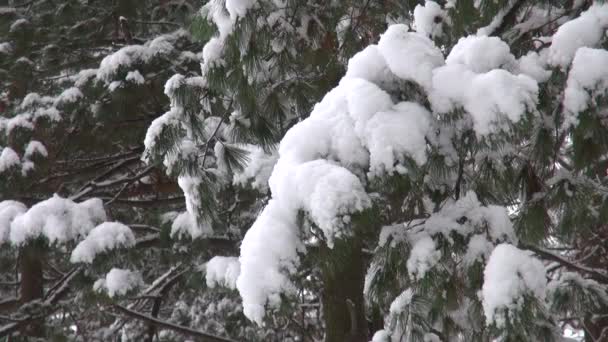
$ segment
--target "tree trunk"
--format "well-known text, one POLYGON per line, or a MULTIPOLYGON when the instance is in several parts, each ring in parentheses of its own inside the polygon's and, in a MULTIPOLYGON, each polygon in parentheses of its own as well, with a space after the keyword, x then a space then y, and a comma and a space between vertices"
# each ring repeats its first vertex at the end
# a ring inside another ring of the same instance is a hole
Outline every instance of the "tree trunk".
MULTIPOLYGON (((35 242, 27 245, 21 249, 20 262, 20 300, 22 304, 38 299, 43 299, 43 266, 42 261, 44 258, 44 249, 35 242)), ((21 333, 26 336, 37 337, 44 337, 44 329, 43 320, 36 320, 23 327, 21 333)))
POLYGON ((361 241, 356 238, 337 239, 332 250, 324 246, 322 271, 323 271, 324 290, 322 296, 324 317, 326 333, 325 342, 368 342, 368 333, 363 294, 365 272, 361 241))

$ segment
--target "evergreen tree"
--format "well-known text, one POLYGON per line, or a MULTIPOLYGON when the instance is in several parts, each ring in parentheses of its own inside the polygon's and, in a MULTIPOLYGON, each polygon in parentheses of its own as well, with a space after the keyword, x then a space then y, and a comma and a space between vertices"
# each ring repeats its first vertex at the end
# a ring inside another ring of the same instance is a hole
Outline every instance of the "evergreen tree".
POLYGON ((608 6, 599 1, 459 0, 435 1, 350 0, 346 1, 251 0, 171 1, 40 1, 0 7, 0 71, 4 88, 0 98, 0 281, 0 336, 84 341, 113 339, 159 341, 199 340, 294 341, 558 341, 572 332, 588 342, 608 339, 608 309, 605 237, 606 130, 603 115, 608 81, 605 31, 608 27, 608 6))

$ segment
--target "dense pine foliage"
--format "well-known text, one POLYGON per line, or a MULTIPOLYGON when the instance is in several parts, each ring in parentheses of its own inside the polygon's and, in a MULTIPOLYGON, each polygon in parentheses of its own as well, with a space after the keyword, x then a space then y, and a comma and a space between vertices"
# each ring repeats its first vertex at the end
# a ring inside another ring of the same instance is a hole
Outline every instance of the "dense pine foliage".
POLYGON ((346 0, 342 1, 292 0, 114 0, 9 1, 0 7, 0 339, 55 341, 376 341, 608 341, 608 276, 607 183, 608 5, 602 1, 464 0, 346 0))

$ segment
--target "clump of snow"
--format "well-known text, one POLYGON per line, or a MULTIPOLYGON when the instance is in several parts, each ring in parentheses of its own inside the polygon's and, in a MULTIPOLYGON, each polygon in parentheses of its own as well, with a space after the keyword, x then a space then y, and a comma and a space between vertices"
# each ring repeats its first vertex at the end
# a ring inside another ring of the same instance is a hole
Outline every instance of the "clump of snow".
POLYGON ((250 182, 253 188, 265 192, 268 190, 268 181, 278 158, 278 154, 276 152, 272 153, 267 153, 260 147, 252 145, 243 145, 242 147, 249 152, 248 156, 248 160, 243 170, 234 173, 233 184, 244 185, 250 182))
POLYGON ((240 273, 240 264, 237 257, 229 257, 217 256, 209 260, 205 266, 206 278, 206 283, 208 287, 213 288, 217 285, 227 287, 231 289, 235 289, 237 279, 240 273))
POLYGON ((420 165, 426 163, 426 136, 431 129, 430 114, 426 109, 417 103, 409 102, 400 102, 389 111, 377 113, 373 118, 369 120, 365 128, 365 135, 370 154, 370 175, 380 175, 385 172, 391 174, 395 171, 400 171, 400 167, 395 167, 395 161, 402 165, 404 161, 403 156, 407 155, 414 159, 420 165))
POLYGON ((375 332, 372 338, 371 342, 390 342, 391 340, 390 333, 385 330, 379 330, 375 332))
POLYGON ((417 83, 425 89, 431 89, 432 70, 444 64, 444 60, 443 55, 430 39, 421 34, 408 32, 408 27, 402 24, 390 25, 386 32, 382 35, 378 44, 379 51, 385 59, 390 69, 394 74, 402 79, 412 81, 417 83))
POLYGON ((16 245, 23 245, 27 240, 42 236, 46 237, 51 243, 63 243, 86 236, 96 225, 106 220, 106 216, 102 201, 95 198, 79 203, 55 195, 47 200, 40 202, 33 206, 26 212, 16 217, 11 224, 10 237, 10 241, 16 245))
POLYGON ((389 68, 377 45, 370 45, 353 56, 348 63, 348 69, 344 78, 363 79, 375 84, 382 85, 385 83, 389 83, 396 78, 396 77, 389 68))
POLYGON ((24 158, 29 159, 30 159, 36 154, 40 155, 41 156, 46 157, 48 156, 48 152, 44 145, 40 142, 35 140, 33 140, 28 143, 24 153, 24 158))
POLYGON ((5 147, 2 149, 2 153, 0 153, 0 173, 4 172, 12 168, 20 165, 21 163, 20 159, 18 155, 14 150, 9 147, 5 147))
POLYGON ((62 104, 69 104, 74 103, 80 99, 84 96, 78 87, 72 87, 63 91, 60 95, 56 97, 54 102, 54 106, 58 106, 62 104))
POLYGON ((10 227, 13 220, 18 216, 26 212, 28 208, 23 204, 19 202, 10 200, 0 201, 0 244, 4 243, 9 241, 10 227))
POLYGON ((233 31, 235 25, 239 18, 245 17, 248 11, 256 6, 258 0, 210 0, 201 9, 201 15, 209 21, 214 23, 217 27, 219 32, 219 36, 211 38, 205 45, 202 52, 203 58, 203 62, 201 66, 203 73, 214 65, 222 63, 221 57, 223 53, 224 41, 233 31))
POLYGON ((12 44, 8 42, 2 42, 4 43, 0 43, 0 54, 4 54, 7 55, 11 53, 12 53, 13 49, 12 44))
POLYGON ((225 7, 229 14, 232 21, 236 21, 240 17, 244 17, 249 9, 253 8, 257 2, 257 0, 225 0, 225 7))
POLYGON ((494 247, 494 245, 482 234, 476 234, 471 237, 467 246, 467 250, 463 258, 463 261, 466 266, 469 266, 473 264, 478 261, 482 261, 482 257, 483 258, 487 259, 494 247))
POLYGON ((477 36, 468 36, 459 39, 458 43, 453 47, 446 59, 446 64, 461 64, 467 67, 467 69, 477 73, 484 73, 494 69, 511 67, 515 62, 515 58, 510 51, 509 45, 497 37, 477 36))
POLYGON ((577 123, 577 114, 587 109, 592 97, 605 95, 608 90, 608 71, 605 66, 608 65, 608 51, 601 49, 595 49, 583 47, 578 49, 575 56, 569 73, 563 102, 564 108, 568 113, 566 125, 577 123))
POLYGON ((190 212, 186 211, 176 216, 171 226, 171 231, 170 235, 173 237, 187 235, 192 238, 196 238, 204 235, 208 235, 213 232, 212 227, 206 222, 202 222, 199 224, 194 216, 190 212))
POLYGON ((566 69, 573 59, 578 49, 584 47, 595 47, 601 40, 605 31, 608 27, 608 4, 595 3, 586 11, 581 14, 578 18, 568 21, 558 28, 557 32, 553 35, 551 45, 549 48, 549 61, 551 65, 560 67, 566 69))
POLYGON ((21 18, 14 21, 10 26, 9 32, 12 33, 22 30, 30 24, 30 22, 26 19, 21 18))
POLYGON ((503 326, 505 322, 504 310, 517 310, 523 303, 523 294, 530 294, 542 302, 545 297, 547 282, 545 275, 545 269, 541 261, 531 256, 530 252, 521 250, 509 244, 500 244, 494 249, 484 270, 484 281, 481 293, 483 308, 487 324, 495 324, 499 327, 503 326))
POLYGON ((443 34, 442 27, 444 22, 447 18, 446 13, 436 1, 427 0, 424 6, 420 5, 417 5, 414 10, 414 26, 417 32, 428 37, 439 37, 443 34))
POLYGON ((72 252, 70 260, 73 263, 82 262, 91 264, 96 255, 119 247, 124 247, 126 248, 135 246, 135 237, 131 229, 127 226, 118 222, 104 222, 91 230, 84 240, 80 242, 72 252))
POLYGON ((143 84, 145 83, 145 79, 144 78, 138 70, 133 70, 135 71, 129 71, 126 76, 125 79, 127 81, 131 82, 135 84, 143 84))
POLYGON ((433 73, 433 89, 429 97, 434 111, 441 113, 446 113, 453 110, 460 105, 471 115, 476 133, 481 136, 487 135, 497 130, 503 129, 506 121, 517 123, 527 110, 534 110, 538 101, 538 84, 531 78, 522 74, 516 76, 502 69, 495 69, 486 73, 476 74, 469 70, 461 64, 453 64, 436 69, 433 73))
MULTIPOLYGON (((188 224, 189 233, 194 239, 204 234, 208 234, 212 233, 212 229, 210 225, 205 223, 198 223, 197 216, 201 206, 201 195, 199 188, 201 180, 199 178, 191 176, 180 176, 178 179, 178 184, 184 193, 187 212, 190 218, 185 218, 179 219, 183 216, 181 214, 176 220, 172 228, 172 232, 176 230, 177 225, 176 222, 184 222, 184 226, 188 224), (191 225, 194 221, 195 225, 191 225)), ((178 225, 182 226, 181 223, 178 225)))
POLYGON ((535 80, 524 74, 515 75, 500 68, 517 69, 517 62, 509 50, 509 46, 497 37, 485 37, 469 36, 460 40, 447 57, 445 66, 438 67, 432 71, 432 88, 429 92, 429 98, 434 112, 441 114, 449 112, 461 107, 472 116, 475 132, 481 136, 487 135, 503 128, 507 122, 517 123, 527 110, 533 110, 538 100, 538 86, 535 80))
POLYGON ((479 201, 476 195, 473 191, 469 191, 457 201, 445 203, 440 211, 432 214, 424 224, 424 231, 432 235, 440 233, 447 239, 451 240, 450 233, 453 231, 465 236, 473 232, 475 227, 487 227, 487 231, 490 239, 494 242, 505 241, 515 243, 517 242, 517 238, 507 211, 505 207, 493 205, 483 206, 479 201), (463 218, 468 219, 462 224, 457 222, 463 218))
POLYGON ((202 54, 203 60, 206 66, 212 66, 216 64, 221 64, 221 58, 224 46, 223 47, 223 42, 220 38, 214 37, 207 42, 203 48, 202 54))
POLYGON ((409 289, 404 290, 401 294, 394 299, 390 306, 390 314, 395 315, 399 315, 405 312, 407 306, 411 303, 413 296, 413 292, 411 288, 407 288, 409 289))
POLYGON ((150 151, 154 150, 156 146, 157 140, 161 135, 164 129, 171 126, 179 125, 179 121, 178 119, 181 115, 181 109, 173 107, 168 112, 164 114, 152 121, 146 132, 145 136, 144 141, 145 152, 143 153, 142 160, 149 164, 150 160, 150 151))
POLYGON ((284 270, 294 272, 298 261, 298 251, 303 251, 303 246, 298 235, 298 228, 296 224, 296 217, 282 208, 282 203, 275 199, 271 199, 268 204, 258 217, 253 225, 247 232, 241 245, 240 254, 241 271, 236 284, 243 301, 243 312, 251 320, 262 326, 266 304, 279 305, 281 293, 293 293, 295 290, 284 270))
MULTIPOLYGON (((124 72, 133 67, 150 62, 154 58, 158 56, 164 56, 168 55, 174 51, 173 41, 188 34, 183 30, 179 30, 170 34, 162 35, 143 45, 130 45, 124 47, 112 54, 105 57, 101 62, 96 74, 97 78, 108 85, 112 83, 120 71, 124 72)), ((87 73, 79 77, 85 82, 90 77, 89 70, 87 73)))
POLYGON ((96 281, 93 286, 94 290, 100 292, 105 290, 110 297, 118 295, 124 295, 129 291, 144 284, 140 273, 124 269, 112 268, 108 274, 107 272, 105 279, 103 278, 96 281))
POLYGON ((531 51, 527 54, 523 56, 518 59, 518 64, 519 72, 531 77, 540 83, 545 82, 551 77, 552 71, 546 69, 548 63, 546 61, 548 53, 548 50, 544 49, 546 50, 542 50, 540 54, 534 51, 531 51))
POLYGON ((422 279, 428 270, 435 266, 441 257, 441 251, 437 250, 434 240, 428 235, 424 234, 414 243, 406 264, 410 276, 416 279, 422 279))
POLYGON ((75 77, 74 86, 78 88, 80 88, 86 85, 90 80, 95 78, 97 74, 98 70, 99 69, 82 69, 75 77))

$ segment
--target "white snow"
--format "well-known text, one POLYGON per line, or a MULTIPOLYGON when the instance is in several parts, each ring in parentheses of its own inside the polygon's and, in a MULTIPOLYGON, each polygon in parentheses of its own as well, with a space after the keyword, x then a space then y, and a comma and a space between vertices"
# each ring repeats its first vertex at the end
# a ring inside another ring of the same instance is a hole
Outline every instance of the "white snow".
POLYGON ((144 78, 138 70, 133 70, 135 71, 129 71, 126 76, 125 79, 127 81, 131 82, 135 84, 143 84, 145 83, 145 79, 144 78))
POLYGON ((408 32, 408 27, 403 24, 390 25, 386 32, 382 35, 378 44, 378 48, 385 59, 390 69, 394 74, 402 79, 415 82, 427 90, 431 88, 432 72, 433 69, 444 64, 444 60, 443 55, 430 39, 421 34, 408 32))
POLYGON ((135 246, 135 237, 131 229, 127 226, 118 222, 104 222, 91 230, 84 240, 80 242, 72 252, 70 260, 73 263, 83 262, 86 263, 92 263, 96 255, 120 247, 126 248, 135 246))
POLYGON ((443 33, 442 31, 444 22, 447 18, 445 11, 441 9, 440 5, 434 1, 427 0, 424 6, 420 5, 416 5, 413 13, 414 17, 414 26, 417 32, 428 37, 440 37, 443 33))
POLYGON ((437 264, 441 257, 441 253, 436 247, 434 240, 429 235, 425 234, 414 243, 406 264, 408 272, 411 277, 419 280, 423 278, 428 271, 437 264))
POLYGON ((601 49, 595 49, 583 47, 578 49, 575 56, 569 73, 563 102, 564 108, 567 112, 565 125, 577 124, 577 114, 589 108, 593 97, 605 95, 608 90, 608 70, 605 65, 608 65, 608 51, 601 49))
POLYGON ((483 258, 487 259, 495 246, 488 240, 484 234, 476 234, 471 237, 467 246, 467 250, 463 258, 464 266, 469 266, 473 264, 478 261, 482 261, 483 258))
POLYGON ((33 206, 26 212, 16 217, 11 224, 10 231, 10 241, 15 245, 21 245, 28 240, 41 236, 45 237, 52 243, 63 243, 86 236, 97 224, 106 220, 106 215, 104 210, 102 201, 95 198, 79 203, 54 195, 54 196, 33 206))
POLYGON ((56 106, 63 104, 69 104, 74 103, 80 99, 84 96, 78 87, 72 87, 63 91, 60 95, 56 97, 53 105, 56 106))
POLYGON ((13 220, 18 216, 26 212, 28 208, 23 204, 19 202, 10 200, 0 201, 0 245, 5 242, 9 242, 10 227, 13 220))
POLYGON ((482 303, 487 324, 495 324, 499 327, 503 326, 505 322, 504 310, 517 310, 522 304, 524 294, 529 294, 538 299, 541 303, 544 301, 547 282, 545 274, 545 269, 541 261, 531 256, 530 252, 521 250, 509 244, 500 244, 494 249, 484 270, 484 281, 481 293, 482 303))
POLYGON ((384 83, 390 83, 397 78, 396 77, 389 68, 377 45, 370 45, 353 56, 348 63, 348 67, 345 78, 362 79, 378 85, 384 85, 384 83))
POLYGON ((170 234, 172 237, 189 236, 192 238, 196 238, 202 235, 208 235, 213 232, 212 228, 207 222, 203 222, 199 225, 195 217, 187 211, 185 211, 176 216, 171 226, 171 232, 170 234))
POLYGON ((477 36, 468 36, 459 39, 458 43, 453 47, 446 59, 446 64, 461 64, 467 67, 467 69, 477 73, 483 73, 500 68, 507 68, 511 66, 515 63, 515 58, 510 51, 509 45, 497 37, 477 36))
POLYGON ((471 115, 476 133, 481 136, 487 135, 498 130, 504 130, 507 122, 517 123, 527 110, 534 110, 538 101, 538 86, 535 80, 522 74, 516 76, 502 69, 495 69, 486 73, 476 74, 469 70, 463 64, 454 64, 436 69, 433 73, 433 89, 429 97, 434 111, 441 113, 446 113, 453 110, 457 107, 461 106, 471 115))
POLYGON ((405 311, 407 306, 410 304, 413 296, 413 292, 411 288, 407 288, 409 289, 404 290, 401 294, 394 299, 390 306, 389 312, 393 315, 399 315, 405 311))
POLYGON ((5 147, 2 149, 2 153, 0 153, 0 174, 12 168, 20 165, 21 163, 20 159, 18 155, 14 150, 9 147, 5 147))
POLYGON ((573 59, 578 49, 584 47, 593 47, 597 45, 604 35, 605 30, 608 28, 608 4, 595 3, 586 11, 581 14, 578 18, 568 21, 561 26, 553 36, 549 50, 549 63, 554 66, 560 66, 563 70, 567 68, 573 59))
POLYGON ((288 276, 284 271, 294 272, 298 261, 298 251, 302 251, 303 247, 299 238, 295 215, 282 209, 282 203, 275 199, 271 199, 253 225, 247 232, 241 245, 240 254, 241 272, 237 280, 237 288, 243 300, 243 312, 251 320, 262 326, 265 312, 265 305, 277 306, 280 302, 280 293, 292 293, 296 290, 291 283, 288 276))
POLYGON ((43 157, 47 157, 48 156, 48 152, 44 145, 40 142, 35 140, 33 140, 28 143, 23 156, 26 159, 30 159, 36 154, 37 154, 43 157))
POLYGON ((545 49, 539 53, 532 51, 518 59, 518 64, 519 72, 529 76, 535 80, 540 83, 545 82, 551 77, 553 71, 545 69, 548 65, 547 61, 548 51, 549 50, 545 49))
POLYGON ((182 215, 178 216, 174 222, 172 229, 172 233, 178 229, 177 227, 188 226, 188 231, 193 239, 201 236, 205 234, 207 235, 213 232, 212 228, 208 223, 200 222, 196 218, 198 215, 198 211, 201 206, 200 204, 201 198, 201 192, 199 191, 200 179, 192 176, 180 176, 178 179, 178 184, 184 193, 187 212, 190 218, 182 218, 182 215))
POLYGON ((370 342, 390 342, 391 340, 390 334, 386 331, 384 330, 380 330, 375 332, 370 342))
POLYGON ((13 49, 12 44, 9 42, 2 42, 4 43, 0 43, 0 54, 4 54, 6 55, 12 53, 13 49))
POLYGON ((103 278, 96 281, 93 286, 94 290, 100 292, 105 290, 110 297, 118 295, 124 295, 129 291, 143 284, 143 280, 140 274, 137 272, 124 269, 112 268, 106 275, 105 279, 103 278))
POLYGON ((213 288, 218 285, 227 287, 231 289, 235 289, 237 279, 240 273, 240 264, 237 257, 231 257, 215 256, 207 262, 205 269, 206 283, 208 287, 213 288))
POLYGON ((249 9, 253 8, 257 1, 258 0, 226 0, 225 3, 226 9, 229 13, 230 17, 233 21, 240 17, 244 17, 249 9))
POLYGON ((266 153, 262 148, 252 145, 244 145, 238 146, 249 152, 248 156, 248 160, 243 170, 234 172, 233 180, 233 184, 244 185, 250 183, 253 188, 265 193, 268 189, 268 181, 278 158, 278 153, 274 152, 270 153, 266 153))

